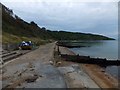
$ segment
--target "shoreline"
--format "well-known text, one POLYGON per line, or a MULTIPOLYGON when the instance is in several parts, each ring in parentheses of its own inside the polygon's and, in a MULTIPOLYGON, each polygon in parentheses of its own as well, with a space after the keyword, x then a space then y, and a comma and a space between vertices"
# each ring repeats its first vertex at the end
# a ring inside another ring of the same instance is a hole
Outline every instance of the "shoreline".
MULTIPOLYGON (((100 68, 97 69, 99 73, 98 73, 93 69, 95 68, 96 70, 97 66, 93 65, 94 66, 90 65, 86 66, 82 64, 73 62, 70 62, 62 60, 59 57, 55 59, 57 60, 58 60, 58 66, 54 66, 54 63, 51 63, 50 60, 54 60, 55 58, 53 56, 54 54, 55 44, 53 43, 45 45, 44 45, 40 47, 32 52, 26 54, 18 58, 17 58, 12 62, 4 66, 1 81, 3 81, 3 88, 7 86, 14 88, 18 88, 22 87, 27 88, 27 87, 34 88, 34 87, 41 88, 46 87, 46 85, 51 88, 84 88, 116 88, 114 84, 116 84, 116 83, 113 79, 109 78, 109 80, 105 79, 108 77, 103 75, 103 71, 100 75, 100 68), (35 80, 31 83, 29 83, 25 80, 35 80), (28 85, 31 84, 30 86, 28 85), (89 72, 90 71, 92 72, 89 72), (100 77, 102 78, 99 78, 100 77)), ((69 54, 74 55, 76 54, 70 50, 68 49, 70 48, 60 47, 60 51, 65 54, 69 54)))
MULTIPOLYGON (((95 84, 97 84, 102 88, 117 88, 118 86, 118 80, 113 76, 106 72, 105 71, 103 68, 97 65, 87 64, 81 64, 77 63, 79 64, 82 69, 83 67, 83 69, 91 78, 92 79, 97 83, 95 84)), ((63 48, 67 54, 73 55, 77 55, 75 53, 68 48, 67 47, 60 47, 60 51, 61 49, 62 48, 63 48)))

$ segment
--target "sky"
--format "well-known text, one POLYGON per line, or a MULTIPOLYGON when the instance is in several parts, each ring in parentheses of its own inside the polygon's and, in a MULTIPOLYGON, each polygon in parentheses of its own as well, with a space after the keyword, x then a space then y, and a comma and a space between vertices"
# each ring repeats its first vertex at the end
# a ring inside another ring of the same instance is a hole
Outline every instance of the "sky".
POLYGON ((103 35, 115 38, 117 38, 118 32, 118 0, 0 0, 0 2, 9 8, 13 10, 13 12, 21 18, 28 22, 34 21, 36 23, 41 27, 46 27, 47 29, 54 30, 60 30, 73 32, 77 32, 90 33, 103 35))

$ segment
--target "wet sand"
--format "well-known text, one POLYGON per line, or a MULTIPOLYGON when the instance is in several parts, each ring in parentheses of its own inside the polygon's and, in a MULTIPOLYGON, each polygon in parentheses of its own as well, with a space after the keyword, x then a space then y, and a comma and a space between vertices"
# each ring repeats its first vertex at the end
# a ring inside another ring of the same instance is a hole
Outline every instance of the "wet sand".
MULTIPOLYGON (((101 88, 118 88, 118 80, 105 72, 104 73, 104 69, 97 65, 87 64, 79 64, 80 66, 84 71, 85 72, 90 76, 92 80, 94 80, 97 85, 101 88)), ((68 49, 69 48, 64 47, 60 47, 61 53, 63 54, 67 54, 74 55, 76 54, 68 49)))
MULTIPOLYGON (((95 80, 92 80, 88 74, 84 72, 84 71, 80 65, 79 63, 69 62, 62 60, 59 55, 56 54, 55 57, 54 61, 55 65, 63 76, 67 86, 67 88, 78 88, 82 89, 91 88, 101 88, 93 81, 95 80)), ((61 47, 60 46, 59 51, 63 54, 73 54, 71 55, 75 54, 68 49, 68 48, 61 47)), ((58 46, 56 46, 55 51, 56 51, 58 50, 58 46)))

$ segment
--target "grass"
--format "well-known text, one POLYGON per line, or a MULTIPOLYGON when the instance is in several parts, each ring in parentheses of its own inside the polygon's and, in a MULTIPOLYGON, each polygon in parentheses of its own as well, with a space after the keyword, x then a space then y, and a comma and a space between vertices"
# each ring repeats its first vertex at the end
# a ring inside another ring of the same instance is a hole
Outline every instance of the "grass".
POLYGON ((31 38, 26 37, 22 37, 10 34, 3 32, 2 35, 2 41, 3 45, 5 43, 19 43, 23 41, 32 41, 35 45, 39 46, 37 45, 41 45, 52 42, 54 40, 44 40, 37 37, 36 38, 34 37, 29 37, 31 38))

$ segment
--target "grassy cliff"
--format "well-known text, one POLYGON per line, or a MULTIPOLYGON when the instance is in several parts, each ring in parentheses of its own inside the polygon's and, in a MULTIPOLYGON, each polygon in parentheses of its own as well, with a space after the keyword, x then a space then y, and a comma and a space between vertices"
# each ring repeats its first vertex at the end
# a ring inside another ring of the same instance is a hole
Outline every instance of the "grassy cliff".
POLYGON ((112 40, 114 39, 105 36, 92 34, 81 33, 77 33, 76 31, 76 33, 63 31, 57 31, 45 30, 47 29, 43 27, 39 27, 36 23, 32 21, 29 23, 23 20, 19 17, 16 15, 14 15, 13 11, 9 9, 3 5, 2 6, 2 31, 3 39, 3 43, 13 43, 20 42, 24 40, 26 41, 30 40, 38 44, 42 44, 48 42, 50 42, 56 40, 112 40))

